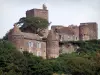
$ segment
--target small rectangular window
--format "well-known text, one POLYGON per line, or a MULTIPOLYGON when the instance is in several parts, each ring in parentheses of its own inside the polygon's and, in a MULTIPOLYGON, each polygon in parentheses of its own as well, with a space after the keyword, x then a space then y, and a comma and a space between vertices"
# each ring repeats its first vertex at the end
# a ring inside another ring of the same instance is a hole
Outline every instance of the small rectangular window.
POLYGON ((37 48, 41 48, 41 42, 37 42, 37 48))
POLYGON ((28 45, 29 47, 33 47, 33 42, 30 42, 29 40, 28 45))

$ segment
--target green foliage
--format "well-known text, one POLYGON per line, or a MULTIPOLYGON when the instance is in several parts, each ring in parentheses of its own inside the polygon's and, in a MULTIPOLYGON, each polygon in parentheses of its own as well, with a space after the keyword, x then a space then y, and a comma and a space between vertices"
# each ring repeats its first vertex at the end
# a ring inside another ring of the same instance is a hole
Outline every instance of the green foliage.
POLYGON ((45 19, 43 19, 39 17, 23 17, 21 18, 20 18, 19 22, 16 24, 22 24, 21 29, 23 31, 25 31, 26 28, 31 30, 31 32, 36 33, 40 34, 39 33, 44 29, 47 28, 49 24, 47 20, 45 19))
POLYGON ((3 40, 0 40, 0 75, 52 75, 53 72, 52 67, 52 65, 48 62, 50 61, 47 61, 41 58, 42 57, 37 57, 32 54, 27 52, 22 52, 24 53, 19 52, 12 44, 7 41, 3 40))
MULTIPOLYGON (((3 40, 0 40, 0 75, 53 75, 53 73, 56 73, 60 75, 62 74, 77 75, 100 75, 100 51, 98 50, 93 51, 87 50, 89 51, 85 52, 84 51, 79 54, 80 53, 64 54, 60 55, 58 58, 54 59, 47 59, 45 60, 40 57, 35 56, 31 53, 25 52, 22 53, 17 50, 12 44, 7 41, 3 40)), ((86 47, 84 46, 86 42, 90 43, 88 42, 90 41, 87 41, 84 43, 80 42, 74 43, 72 44, 76 44, 78 45, 79 43, 80 47, 86 47)), ((94 40, 91 41, 90 40, 91 44, 99 44, 99 42, 97 41, 92 41, 94 40)))
POLYGON ((0 71, 4 73, 2 74, 4 74, 8 73, 12 70, 17 73, 23 72, 21 73, 24 74, 26 72, 25 69, 26 68, 25 63, 26 65, 25 61, 26 61, 23 55, 21 54, 23 53, 21 53, 17 50, 16 49, 12 44, 7 41, 3 40, 0 40, 0 71))
POLYGON ((3 38, 3 40, 8 40, 8 34, 7 32, 3 38))
POLYGON ((79 75, 96 75, 96 68, 95 61, 94 59, 93 61, 94 57, 89 58, 84 56, 88 54, 80 55, 79 55, 75 53, 71 54, 65 54, 61 55, 58 59, 57 57, 57 62, 61 61, 59 62, 63 64, 62 65, 61 67, 63 67, 59 70, 66 74, 79 75))
POLYGON ((72 45, 76 45, 80 47, 77 51, 79 52, 83 52, 81 53, 86 52, 84 53, 92 52, 100 50, 100 40, 91 40, 87 41, 75 41, 63 42, 64 44, 69 43, 74 44, 72 45))
POLYGON ((40 57, 33 56, 32 54, 27 52, 23 52, 24 55, 27 59, 28 65, 27 63, 28 69, 27 67, 28 72, 27 75, 52 75, 52 69, 51 64, 47 61, 43 59, 40 57))
POLYGON ((4 37, 3 35, 3 40, 8 40, 8 36, 12 29, 10 29, 5 35, 4 37))

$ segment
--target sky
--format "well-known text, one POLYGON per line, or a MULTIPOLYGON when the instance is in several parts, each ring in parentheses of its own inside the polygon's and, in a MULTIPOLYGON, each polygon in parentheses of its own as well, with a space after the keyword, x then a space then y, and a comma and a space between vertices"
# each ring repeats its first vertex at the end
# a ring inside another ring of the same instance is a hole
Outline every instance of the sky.
POLYGON ((100 25, 99 27, 100 23, 100 0, 0 0, 0 10, 1 8, 0 13, 0 38, 2 38, 12 27, 13 29, 13 24, 18 21, 21 17, 25 17, 26 15, 25 16, 26 11, 34 8, 42 8, 42 4, 46 3, 47 8, 49 11, 49 22, 52 22, 51 26, 54 25, 62 25, 67 26, 72 24, 77 25, 81 24, 79 23, 88 22, 97 22, 98 24, 98 36, 100 40, 100 25))

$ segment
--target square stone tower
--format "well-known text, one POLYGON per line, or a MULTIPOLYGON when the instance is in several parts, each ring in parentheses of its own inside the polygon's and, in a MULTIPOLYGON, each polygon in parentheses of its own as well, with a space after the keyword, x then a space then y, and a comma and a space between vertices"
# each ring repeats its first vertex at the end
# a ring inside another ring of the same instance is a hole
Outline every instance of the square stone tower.
POLYGON ((43 18, 44 19, 48 20, 48 12, 47 8, 45 4, 44 3, 42 7, 44 8, 40 9, 35 9, 27 10, 26 13, 26 17, 30 16, 43 18))
MULTIPOLYGON (((29 10, 27 10, 26 13, 26 17, 39 17, 43 19, 46 19, 48 22, 48 12, 47 8, 45 4, 43 4, 42 9, 34 9, 36 8, 29 10)), ((48 27, 44 29, 41 31, 41 34, 43 34, 43 37, 46 38, 47 38, 48 32, 48 27)))
POLYGON ((98 39, 98 24, 95 22, 89 22, 87 23, 80 23, 79 30, 80 34, 79 32, 80 38, 80 40, 91 40, 98 39))

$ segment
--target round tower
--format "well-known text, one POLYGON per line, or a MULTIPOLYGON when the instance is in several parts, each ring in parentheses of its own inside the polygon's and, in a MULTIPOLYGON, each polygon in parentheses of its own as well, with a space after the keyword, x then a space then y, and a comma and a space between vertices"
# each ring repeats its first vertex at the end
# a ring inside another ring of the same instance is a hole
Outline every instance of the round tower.
POLYGON ((16 46, 16 48, 21 50, 25 48, 23 48, 24 42, 22 32, 20 30, 17 24, 14 24, 14 28, 9 32, 8 39, 10 41, 16 46))
POLYGON ((79 27, 79 36, 80 40, 89 40, 89 27, 88 29, 87 25, 81 24, 79 27))
POLYGON ((57 33, 56 33, 52 30, 50 30, 47 38, 47 57, 48 59, 53 58, 57 58, 59 55, 59 37, 57 33))

